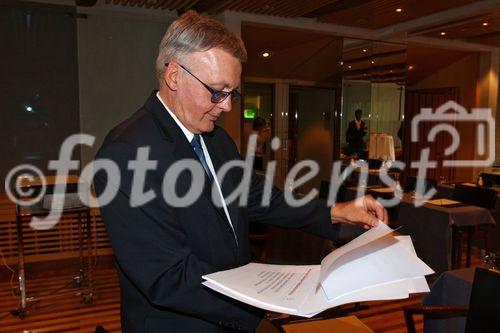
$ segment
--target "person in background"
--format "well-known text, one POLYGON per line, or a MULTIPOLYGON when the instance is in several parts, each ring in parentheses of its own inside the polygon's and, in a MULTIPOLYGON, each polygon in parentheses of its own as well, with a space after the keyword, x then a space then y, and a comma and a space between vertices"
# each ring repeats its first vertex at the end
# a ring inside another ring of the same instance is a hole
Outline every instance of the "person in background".
POLYGON ((361 120, 362 116, 362 110, 358 108, 355 112, 355 119, 349 123, 348 128, 346 134, 346 140, 348 144, 349 152, 352 155, 356 154, 358 158, 365 158, 364 147, 364 143, 363 138, 367 132, 367 127, 365 123, 361 120))
POLYGON ((270 127, 268 123, 264 118, 260 117, 256 117, 253 122, 253 125, 251 135, 256 135, 257 137, 256 145, 255 149, 254 170, 259 171, 265 171, 264 163, 264 159, 266 154, 267 148, 267 142, 269 138, 270 132, 270 127))

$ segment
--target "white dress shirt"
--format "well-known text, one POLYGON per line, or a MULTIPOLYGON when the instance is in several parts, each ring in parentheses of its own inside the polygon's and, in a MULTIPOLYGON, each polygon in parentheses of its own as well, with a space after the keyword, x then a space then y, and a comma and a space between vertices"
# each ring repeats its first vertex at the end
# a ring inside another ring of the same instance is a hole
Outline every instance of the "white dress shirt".
MULTIPOLYGON (((233 230, 233 234, 236 240, 236 237, 230 215, 229 214, 227 206, 224 199, 218 179, 217 179, 215 170, 207 148, 205 144, 202 136, 200 134, 200 139, 206 161, 214 180, 222 203, 223 209, 228 220, 233 230)), ((176 123, 179 126, 190 144, 193 139, 195 135, 189 131, 180 121, 176 116, 167 106, 160 97, 159 92, 156 95, 162 104, 169 113, 176 123)))

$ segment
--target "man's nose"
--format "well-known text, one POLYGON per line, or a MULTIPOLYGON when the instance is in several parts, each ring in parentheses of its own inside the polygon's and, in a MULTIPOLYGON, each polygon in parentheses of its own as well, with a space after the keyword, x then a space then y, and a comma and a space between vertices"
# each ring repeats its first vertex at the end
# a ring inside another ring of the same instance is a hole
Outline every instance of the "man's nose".
POLYGON ((218 106, 223 112, 227 112, 231 111, 232 107, 232 101, 231 96, 228 96, 227 98, 218 104, 218 106))

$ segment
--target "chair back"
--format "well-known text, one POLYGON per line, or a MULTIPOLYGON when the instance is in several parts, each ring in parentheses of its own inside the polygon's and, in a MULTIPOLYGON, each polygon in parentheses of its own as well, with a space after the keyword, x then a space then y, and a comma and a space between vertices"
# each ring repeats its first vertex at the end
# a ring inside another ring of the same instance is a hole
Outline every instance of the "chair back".
POLYGON ((500 186, 500 175, 498 174, 486 173, 482 172, 479 176, 479 178, 481 182, 481 186, 486 187, 500 186))
POLYGON ((490 210, 494 210, 495 206, 497 194, 496 190, 476 186, 472 186, 463 184, 456 184, 453 194, 453 200, 459 201, 468 204, 475 206, 481 207, 490 210))
POLYGON ((481 268, 476 268, 475 273, 474 280, 472 288, 466 324, 465 333, 496 333, 500 331, 500 317, 499 313, 500 303, 500 272, 481 268))
MULTIPOLYGON (((406 193, 412 192, 416 190, 417 182, 419 178, 412 176, 407 176, 405 180, 404 185, 403 192, 406 193)), ((424 186, 425 192, 428 192, 431 188, 435 188, 437 185, 436 181, 431 179, 425 178, 424 181, 424 186)))
POLYGON ((376 170, 380 169, 383 163, 383 161, 379 159, 369 159, 367 160, 368 166, 369 167, 367 168, 376 170))
MULTIPOLYGON (((330 189, 330 184, 332 184, 328 181, 322 180, 320 183, 319 194, 319 198, 326 200, 328 200, 328 197, 330 189)), ((345 196, 346 184, 342 183, 339 188, 337 193, 336 202, 344 202, 345 200, 345 196)))

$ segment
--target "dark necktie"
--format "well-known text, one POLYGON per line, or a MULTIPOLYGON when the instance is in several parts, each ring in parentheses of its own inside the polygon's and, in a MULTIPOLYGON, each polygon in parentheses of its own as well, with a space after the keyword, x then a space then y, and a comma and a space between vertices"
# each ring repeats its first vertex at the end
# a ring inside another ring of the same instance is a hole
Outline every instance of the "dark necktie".
POLYGON ((211 182, 212 180, 213 182, 213 176, 210 170, 206 161, 201 143, 200 136, 199 134, 195 134, 191 142, 191 144, 196 154, 206 173, 211 182))

